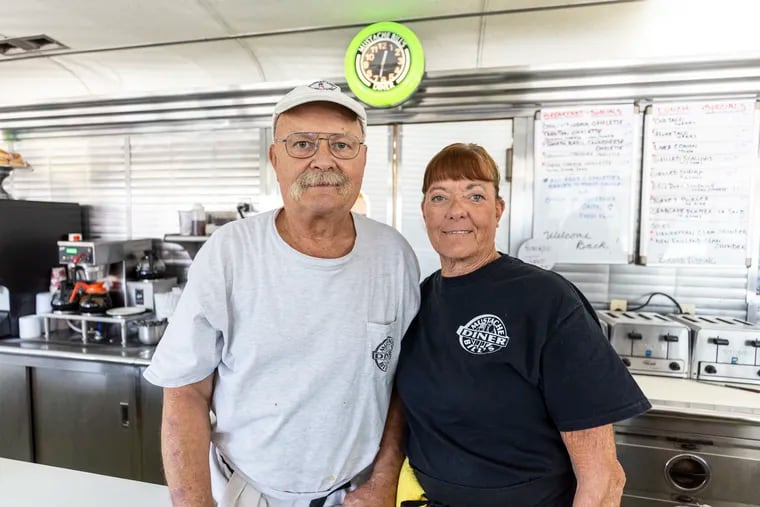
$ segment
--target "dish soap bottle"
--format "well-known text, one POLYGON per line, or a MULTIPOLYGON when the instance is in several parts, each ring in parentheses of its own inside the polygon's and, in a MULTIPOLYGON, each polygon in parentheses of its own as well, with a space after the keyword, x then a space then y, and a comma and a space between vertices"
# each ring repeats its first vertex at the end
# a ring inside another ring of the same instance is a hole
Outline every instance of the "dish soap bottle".
POLYGON ((206 236, 206 214, 203 205, 199 203, 195 203, 193 207, 192 212, 192 235, 197 236, 206 236))

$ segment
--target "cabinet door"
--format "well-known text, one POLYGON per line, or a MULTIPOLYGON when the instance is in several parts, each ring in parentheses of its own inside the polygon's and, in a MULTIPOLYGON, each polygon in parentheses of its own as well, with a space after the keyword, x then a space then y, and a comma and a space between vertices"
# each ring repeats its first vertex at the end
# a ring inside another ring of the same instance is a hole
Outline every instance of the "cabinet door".
POLYGON ((0 457, 31 462, 33 458, 31 430, 31 423, 29 375, 29 370, 26 366, 0 364, 0 457))
POLYGON ((137 369, 133 367, 99 364, 96 369, 34 368, 32 380, 33 404, 36 462, 40 463, 124 478, 139 479, 139 439, 136 414, 137 369))
MULTIPOLYGON (((162 464, 160 435, 162 410, 163 392, 162 388, 156 386, 141 377, 140 382, 140 391, 141 445, 142 455, 141 459, 142 471, 141 480, 159 484, 165 484, 165 479, 162 464)), ((141 375, 145 369, 141 368, 141 375)))

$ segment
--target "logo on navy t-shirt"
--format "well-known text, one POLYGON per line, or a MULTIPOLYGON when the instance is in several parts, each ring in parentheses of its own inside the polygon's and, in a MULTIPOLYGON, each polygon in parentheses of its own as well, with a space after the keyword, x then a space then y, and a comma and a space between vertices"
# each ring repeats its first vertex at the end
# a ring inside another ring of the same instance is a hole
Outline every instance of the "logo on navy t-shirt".
POLYGON ((496 352, 506 347, 509 341, 504 323, 499 317, 491 314, 484 314, 474 318, 464 325, 459 327, 457 331, 459 338, 460 345, 468 352, 475 354, 488 354, 496 352))
POLYGON ((372 358, 379 369, 384 372, 387 372, 391 361, 393 348, 393 339, 389 336, 375 348, 372 354, 372 358))

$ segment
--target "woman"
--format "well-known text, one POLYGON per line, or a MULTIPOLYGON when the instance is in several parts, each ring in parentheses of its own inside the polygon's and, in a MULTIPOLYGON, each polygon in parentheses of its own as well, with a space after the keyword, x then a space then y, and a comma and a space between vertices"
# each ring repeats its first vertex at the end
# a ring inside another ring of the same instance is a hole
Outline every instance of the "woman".
POLYGON ((481 146, 455 143, 443 149, 429 163, 424 174, 422 212, 430 242, 440 257, 441 269, 422 282, 422 306, 404 338, 395 381, 406 412, 408 428, 407 455, 413 471, 431 505, 458 507, 581 506, 619 505, 625 476, 617 460, 611 423, 640 414, 651 407, 603 335, 589 303, 572 284, 560 276, 496 251, 495 232, 506 205, 499 195, 499 174, 495 162, 481 146))

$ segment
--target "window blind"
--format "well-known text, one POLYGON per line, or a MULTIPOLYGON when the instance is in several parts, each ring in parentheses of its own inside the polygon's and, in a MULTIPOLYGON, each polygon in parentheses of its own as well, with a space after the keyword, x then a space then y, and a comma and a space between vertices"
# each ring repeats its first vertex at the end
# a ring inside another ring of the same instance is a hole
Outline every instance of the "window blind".
POLYGON ((169 132, 132 133, 98 136, 67 136, 54 132, 49 135, 14 141, 6 146, 22 154, 33 166, 34 171, 14 173, 6 188, 17 199, 77 202, 90 208, 90 236, 106 239, 122 239, 146 237, 159 238, 178 231, 178 209, 190 209, 195 202, 203 204, 208 211, 234 211, 238 202, 252 199, 259 194, 259 128, 197 131, 175 133, 169 132))

